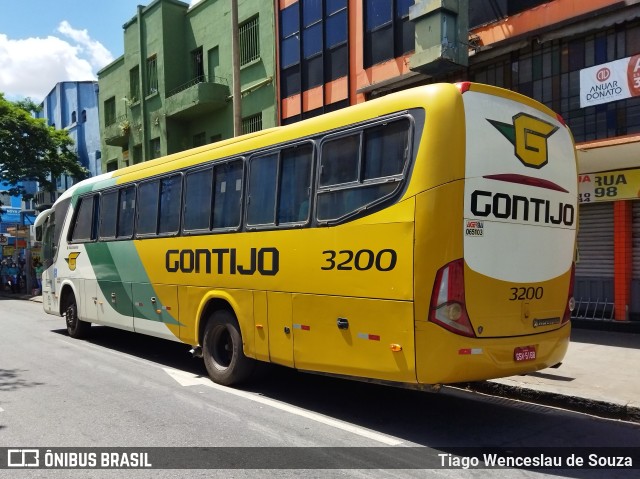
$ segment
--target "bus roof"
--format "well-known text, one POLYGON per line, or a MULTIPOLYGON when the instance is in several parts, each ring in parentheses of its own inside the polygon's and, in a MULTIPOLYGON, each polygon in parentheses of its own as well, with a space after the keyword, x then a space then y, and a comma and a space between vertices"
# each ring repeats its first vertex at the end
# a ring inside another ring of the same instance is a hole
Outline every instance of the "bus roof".
POLYGON ((235 156, 327 132, 342 127, 380 118, 390 114, 416 108, 425 108, 431 105, 447 103, 469 90, 481 92, 508 98, 523 103, 540 110, 547 114, 556 116, 556 114, 543 105, 527 97, 505 89, 469 82, 455 84, 443 83, 427 85, 401 91, 373 100, 298 122, 290 125, 271 128, 168 155, 163 157, 133 165, 84 180, 72 186, 57 201, 66 199, 78 191, 85 192, 87 187, 106 180, 112 180, 114 184, 127 183, 174 170, 187 168, 206 162, 235 156))

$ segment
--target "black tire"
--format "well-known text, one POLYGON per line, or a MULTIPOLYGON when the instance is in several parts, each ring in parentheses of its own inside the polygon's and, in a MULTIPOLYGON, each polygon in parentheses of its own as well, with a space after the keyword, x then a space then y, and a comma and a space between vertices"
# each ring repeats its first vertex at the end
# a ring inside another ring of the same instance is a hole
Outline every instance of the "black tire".
POLYGON ((242 339, 238 323, 233 313, 227 310, 218 310, 213 313, 206 326, 203 341, 203 358, 209 375, 213 382, 223 385, 228 386, 243 382, 253 373, 256 361, 245 356, 243 349, 242 339))
POLYGON ((66 302, 64 313, 68 335, 76 339, 81 339, 87 337, 90 331, 91 323, 83 321, 78 317, 78 308, 74 295, 71 293, 66 302))

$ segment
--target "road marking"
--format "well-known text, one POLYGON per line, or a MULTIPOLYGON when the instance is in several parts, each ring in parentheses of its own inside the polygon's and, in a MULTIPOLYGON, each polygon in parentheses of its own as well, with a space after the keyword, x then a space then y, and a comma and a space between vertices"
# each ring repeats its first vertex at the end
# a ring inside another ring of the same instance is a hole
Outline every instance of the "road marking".
POLYGON ((333 427, 391 446, 396 446, 401 444, 402 440, 385 435, 319 414, 315 413, 271 399, 251 393, 216 384, 208 378, 200 376, 187 372, 170 368, 163 368, 165 372, 183 386, 187 386, 200 385, 210 387, 223 392, 235 395, 256 402, 299 416, 333 427))
POLYGON ((219 391, 245 398, 265 405, 327 425, 391 446, 396 446, 402 444, 401 440, 393 437, 381 434, 344 422, 270 399, 254 394, 213 383, 209 378, 172 368, 163 367, 154 362, 125 353, 87 342, 82 342, 62 336, 61 338, 65 343, 82 349, 89 348, 152 366, 163 370, 178 383, 183 386, 200 385, 213 388, 219 391))

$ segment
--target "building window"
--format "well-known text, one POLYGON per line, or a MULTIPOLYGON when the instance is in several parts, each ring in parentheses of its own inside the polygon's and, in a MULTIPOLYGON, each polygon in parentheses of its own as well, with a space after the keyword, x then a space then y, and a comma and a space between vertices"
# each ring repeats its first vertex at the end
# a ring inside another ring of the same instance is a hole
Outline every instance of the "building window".
POLYGON ((114 171, 118 169, 118 164, 117 160, 112 160, 106 163, 107 172, 109 172, 114 171))
POLYGON ((81 115, 81 122, 83 123, 87 121, 87 114, 86 110, 82 110, 81 115))
POLYGON ((137 145, 134 145, 133 150, 133 164, 137 164, 143 161, 143 157, 142 146, 141 144, 137 145))
POLYGON ((161 146, 160 139, 159 137, 150 140, 150 145, 151 159, 159 158, 161 155, 161 146))
POLYGON ((154 55, 147 59, 147 87, 146 94, 149 95, 157 93, 158 89, 157 60, 157 57, 158 56, 154 55))
POLYGON ((193 136, 193 147, 197 147, 202 146, 206 144, 206 136, 205 132, 201 132, 193 136))
POLYGON ((299 10, 300 2, 297 2, 284 9, 280 13, 280 32, 281 40, 280 57, 281 68, 285 69, 291 66, 299 63, 300 57, 300 45, 299 10))
POLYGON ((73 111, 71 115, 71 124, 77 123, 77 115, 76 111, 73 111))
POLYGON ((112 97, 104 102, 104 120, 105 126, 109 126, 115 123, 116 117, 116 108, 115 97, 112 97))
POLYGON ((260 55, 259 22, 259 17, 254 17, 254 18, 246 22, 239 26, 240 62, 241 67, 255 60, 259 59, 260 55))
POLYGON ((197 82, 201 82, 205 81, 204 66, 203 52, 203 48, 199 47, 191 52, 192 74, 192 79, 197 82))
POLYGON ((242 119, 242 133, 244 134, 256 132, 262 130, 262 113, 258 113, 258 114, 247 117, 242 119))
POLYGON ((281 97, 286 98, 345 76, 348 74, 348 13, 346 0, 305 0, 291 5, 280 11, 281 97))
MULTIPOLYGON (((129 102, 132 103, 139 101, 140 97, 140 70, 138 65, 130 70, 129 75, 129 102)), ((156 85, 157 88, 157 82, 156 85)))
POLYGON ((538 43, 534 42, 526 47, 470 69, 469 80, 498 86, 519 92, 543 103, 561 115, 570 127, 576 142, 590 141, 637 133, 640 129, 640 97, 580 108, 580 69, 617 60, 636 54, 640 33, 640 21, 612 28, 606 28, 580 36, 538 43))
POLYGON ((409 7, 413 4, 413 0, 364 0, 364 68, 368 67, 403 55, 414 50, 414 23, 409 20, 409 7))

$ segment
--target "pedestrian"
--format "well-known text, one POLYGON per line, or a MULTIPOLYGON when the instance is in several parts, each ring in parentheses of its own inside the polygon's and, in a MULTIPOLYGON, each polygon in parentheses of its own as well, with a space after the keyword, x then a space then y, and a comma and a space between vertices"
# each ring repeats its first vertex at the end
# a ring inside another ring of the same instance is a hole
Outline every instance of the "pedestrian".
POLYGON ((6 260, 2 260, 0 264, 0 289, 4 292, 7 288, 8 279, 7 276, 7 265, 6 260))
POLYGON ((8 282, 10 283, 11 293, 15 293, 19 292, 19 282, 18 284, 19 276, 19 270, 15 263, 11 263, 11 264, 6 270, 6 274, 8 278, 8 282))
POLYGON ((38 289, 41 293, 42 289, 42 278, 43 266, 41 262, 37 261, 34 269, 35 271, 35 275, 38 289))

